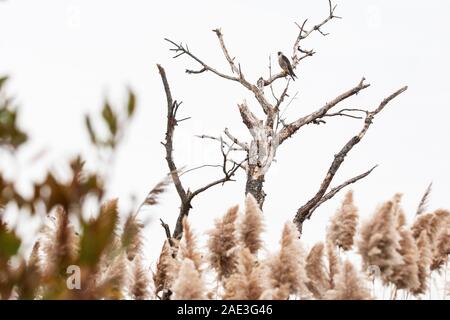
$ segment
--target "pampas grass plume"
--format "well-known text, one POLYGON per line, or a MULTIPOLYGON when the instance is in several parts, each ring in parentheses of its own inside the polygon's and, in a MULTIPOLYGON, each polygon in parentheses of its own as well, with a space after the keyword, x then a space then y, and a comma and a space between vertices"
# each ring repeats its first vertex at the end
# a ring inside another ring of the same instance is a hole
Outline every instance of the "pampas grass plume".
POLYGON ((341 248, 345 251, 349 250, 353 247, 354 239, 358 222, 358 210, 353 202, 353 192, 349 191, 345 196, 344 200, 341 206, 331 220, 331 223, 329 227, 327 232, 327 236, 336 246, 341 248))

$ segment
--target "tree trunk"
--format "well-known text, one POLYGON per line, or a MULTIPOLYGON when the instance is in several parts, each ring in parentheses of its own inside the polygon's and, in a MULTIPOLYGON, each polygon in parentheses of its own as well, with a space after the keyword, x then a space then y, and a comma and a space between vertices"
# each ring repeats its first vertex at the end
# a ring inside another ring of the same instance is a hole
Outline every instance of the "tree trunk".
POLYGON ((249 167, 247 173, 247 178, 246 185, 245 194, 249 194, 248 193, 252 194, 258 203, 261 209, 262 209, 266 194, 265 193, 263 189, 263 185, 265 180, 265 178, 263 174, 257 175, 259 174, 256 174, 259 168, 257 165, 249 165, 249 167))

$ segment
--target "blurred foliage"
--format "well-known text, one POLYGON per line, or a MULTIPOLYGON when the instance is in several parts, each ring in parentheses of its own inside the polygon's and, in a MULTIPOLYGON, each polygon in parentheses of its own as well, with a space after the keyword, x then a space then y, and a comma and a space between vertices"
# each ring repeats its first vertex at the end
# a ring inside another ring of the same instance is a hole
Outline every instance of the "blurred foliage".
POLYGON ((120 141, 126 128, 128 123, 132 118, 135 112, 136 106, 136 98, 134 93, 129 88, 128 93, 128 97, 125 109, 122 113, 117 113, 113 108, 108 101, 105 101, 101 113, 102 118, 108 130, 107 137, 101 138, 101 134, 94 127, 92 118, 89 114, 85 116, 85 124, 92 144, 98 147, 104 147, 115 148, 120 141))
POLYGON ((4 93, 4 86, 8 79, 7 77, 0 77, 0 147, 8 147, 14 150, 27 141, 27 136, 17 125, 17 109, 12 105, 13 101, 4 93))
MULTIPOLYGON (((85 168, 85 162, 81 155, 75 155, 67 164, 68 179, 60 179, 53 171, 48 171, 42 181, 32 181, 32 196, 25 197, 18 191, 14 181, 9 181, 0 167, 0 299, 18 298, 23 299, 55 299, 122 298, 115 288, 121 280, 120 268, 123 257, 129 257, 127 246, 136 246, 136 238, 140 236, 141 224, 137 222, 135 214, 129 216, 123 237, 127 241, 121 241, 119 234, 119 213, 117 200, 106 201, 104 197, 105 193, 105 177, 99 172, 88 172, 85 168), (43 227, 28 259, 20 255, 22 243, 15 230, 9 228, 4 220, 3 215, 6 210, 15 210, 19 215, 23 211, 47 217, 47 223, 43 227), (81 267, 82 282, 88 284, 81 289, 69 290, 66 283, 68 277, 67 268, 70 264, 81 267), (96 202, 100 213, 94 218, 86 219, 83 209, 87 200, 96 202), (79 226, 79 230, 75 231, 73 225, 79 226)), ((105 102, 98 117, 85 115, 85 124, 93 149, 115 153, 136 110, 136 98, 132 90, 128 90, 126 104, 121 108, 113 108, 109 102, 105 102), (108 130, 101 131, 97 128, 102 126, 108 130)), ((28 136, 18 125, 19 109, 13 106, 12 99, 8 97, 4 90, 8 77, 0 77, 0 150, 15 151, 27 141, 28 136)), ((18 157, 17 153, 12 152, 12 157, 18 157)))

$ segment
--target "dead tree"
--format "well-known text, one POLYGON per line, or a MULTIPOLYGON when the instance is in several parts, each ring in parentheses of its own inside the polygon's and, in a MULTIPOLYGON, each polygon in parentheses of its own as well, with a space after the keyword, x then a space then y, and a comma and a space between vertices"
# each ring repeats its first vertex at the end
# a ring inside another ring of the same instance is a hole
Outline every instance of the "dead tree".
MULTIPOLYGON (((304 221, 310 218, 315 209, 323 203, 331 198, 344 187, 368 176, 375 167, 344 182, 336 187, 330 189, 330 184, 349 152, 364 136, 371 125, 374 118, 389 102, 407 89, 407 87, 401 88, 382 101, 378 108, 372 111, 363 109, 345 108, 335 111, 337 106, 349 98, 356 95, 369 87, 363 78, 353 87, 342 93, 315 111, 289 123, 282 119, 280 108, 288 96, 290 80, 287 80, 283 91, 277 96, 274 91, 273 83, 288 76, 284 71, 272 75, 272 66, 269 62, 269 74, 268 78, 260 77, 256 84, 248 81, 235 57, 231 55, 225 44, 223 33, 220 29, 214 29, 225 58, 230 66, 231 74, 219 70, 209 65, 190 50, 188 46, 166 39, 172 46, 171 50, 175 53, 174 59, 185 55, 200 65, 199 69, 194 70, 186 69, 186 73, 198 75, 208 71, 223 79, 235 82, 251 92, 265 115, 264 119, 260 119, 254 114, 246 101, 237 104, 243 122, 251 134, 252 138, 250 142, 245 142, 231 134, 226 128, 223 133, 225 137, 200 136, 206 138, 213 138, 221 143, 225 139, 238 146, 247 153, 246 162, 242 164, 247 174, 245 193, 251 193, 262 208, 266 195, 263 188, 266 174, 275 158, 278 146, 282 144, 302 128, 307 125, 325 123, 326 117, 345 117, 364 120, 363 127, 360 132, 349 140, 340 151, 336 154, 324 179, 315 195, 304 205, 297 210, 294 220, 300 231, 304 221), (270 88, 270 94, 264 92, 265 86, 270 88)), ((334 19, 341 19, 334 14, 336 8, 329 0, 329 9, 328 16, 321 22, 307 29, 307 20, 297 25, 299 32, 294 42, 291 60, 294 71, 303 60, 314 55, 314 50, 304 50, 302 41, 314 33, 318 33, 324 36, 328 35, 323 30, 324 25, 334 19)))

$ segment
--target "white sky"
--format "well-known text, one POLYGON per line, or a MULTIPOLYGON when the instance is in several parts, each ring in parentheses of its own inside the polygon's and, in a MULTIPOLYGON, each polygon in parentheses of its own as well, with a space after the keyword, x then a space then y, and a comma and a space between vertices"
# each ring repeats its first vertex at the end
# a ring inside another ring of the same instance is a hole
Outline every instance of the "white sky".
MULTIPOLYGON (((124 1, 9 0, 0 2, 0 74, 12 75, 8 91, 15 95, 22 109, 20 123, 34 138, 21 153, 22 161, 6 168, 6 161, 0 160, 0 166, 27 191, 27 181, 41 177, 46 166, 58 169, 67 157, 81 150, 93 161, 92 151, 88 146, 83 121, 84 113, 98 113, 105 96, 118 106, 123 104, 127 86, 133 87, 138 97, 139 109, 122 147, 112 173, 109 195, 121 198, 123 208, 132 193, 142 200, 147 193, 168 171, 161 142, 165 131, 166 101, 155 63, 161 63, 166 69, 175 98, 184 101, 180 114, 193 117, 176 129, 176 161, 179 166, 192 166, 220 161, 219 149, 213 142, 197 141, 195 134, 217 135, 226 127, 244 140, 250 138, 237 112, 237 104, 245 98, 256 113, 260 112, 254 99, 240 86, 209 74, 189 75, 184 73, 185 67, 196 68, 196 64, 184 57, 173 61, 164 37, 189 44, 189 49, 224 72, 230 72, 212 29, 221 27, 230 51, 241 64, 246 77, 255 82, 261 75, 268 76, 268 56, 275 62, 277 50, 290 56, 297 29, 294 23, 309 17, 310 24, 320 22, 328 13, 328 1, 307 0, 301 1, 175 1, 155 2, 132 0, 124 1), (32 156, 44 147, 48 152, 44 158, 32 163, 32 156)), ((448 1, 363 1, 338 1, 337 13, 345 19, 332 21, 324 29, 331 34, 324 38, 318 34, 305 41, 304 48, 314 48, 318 54, 302 62, 296 73, 300 77, 291 87, 291 97, 297 90, 300 94, 285 113, 289 121, 312 111, 354 85, 364 76, 372 86, 341 106, 374 108, 383 98, 404 85, 409 85, 409 90, 394 101, 378 117, 363 141, 351 151, 335 179, 335 184, 363 172, 376 164, 380 165, 369 177, 354 186, 356 202, 363 217, 372 213, 377 205, 397 192, 404 193, 404 206, 411 221, 418 203, 428 183, 434 181, 430 209, 441 207, 450 208, 450 153, 448 148, 450 107, 450 94, 448 77, 450 73, 448 33, 450 26, 448 1)), ((362 125, 358 120, 333 118, 326 125, 306 127, 278 149, 277 159, 266 178, 265 216, 269 249, 276 247, 283 222, 293 219, 296 210, 315 193, 334 155, 362 125)), ((192 226, 200 232, 212 227, 213 220, 224 213, 229 206, 243 201, 245 176, 241 173, 236 182, 217 187, 195 200, 191 218, 192 226)), ((153 224, 148 228, 149 258, 154 259, 160 248, 164 234, 156 218, 161 217, 173 227, 178 211, 178 199, 174 189, 162 198, 162 205, 142 212, 143 219, 153 216, 153 224)), ((316 210, 312 220, 305 223, 303 240, 309 247, 324 237, 326 224, 342 199, 343 193, 316 210)), ((220 176, 220 169, 205 169, 189 176, 184 185, 195 187, 220 176)))

